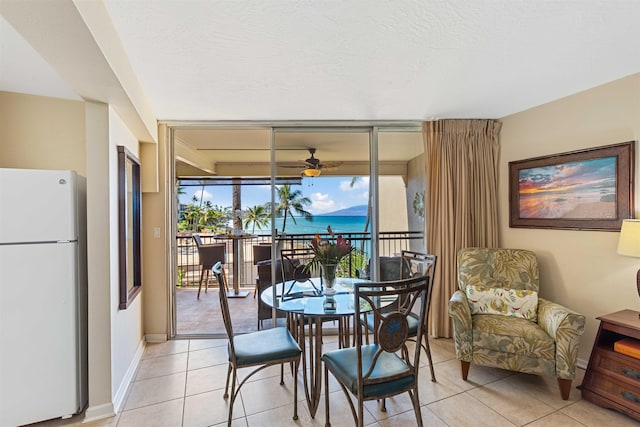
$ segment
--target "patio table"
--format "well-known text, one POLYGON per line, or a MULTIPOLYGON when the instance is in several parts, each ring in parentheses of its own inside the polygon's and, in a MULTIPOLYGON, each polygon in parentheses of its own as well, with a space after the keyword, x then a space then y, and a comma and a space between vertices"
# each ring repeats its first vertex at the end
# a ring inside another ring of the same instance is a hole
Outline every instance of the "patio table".
MULTIPOLYGON (((300 281, 293 280, 280 283, 265 289, 260 296, 263 302, 287 313, 292 334, 296 337, 305 357, 302 357, 302 369, 304 389, 311 416, 315 417, 321 396, 322 380, 322 369, 321 367, 323 322, 331 318, 339 321, 339 343, 341 347, 349 347, 349 328, 350 318, 355 314, 354 284, 367 282, 367 280, 352 278, 337 278, 334 287, 337 292, 334 297, 336 304, 336 311, 327 311, 322 307, 325 297, 322 293, 321 279, 317 277, 300 281), (308 350, 305 340, 308 333, 309 343, 308 350), (310 366, 307 371, 307 358, 310 366), (305 332, 305 324, 308 328, 305 332)), ((388 305, 393 301, 387 301, 382 305, 388 305)))

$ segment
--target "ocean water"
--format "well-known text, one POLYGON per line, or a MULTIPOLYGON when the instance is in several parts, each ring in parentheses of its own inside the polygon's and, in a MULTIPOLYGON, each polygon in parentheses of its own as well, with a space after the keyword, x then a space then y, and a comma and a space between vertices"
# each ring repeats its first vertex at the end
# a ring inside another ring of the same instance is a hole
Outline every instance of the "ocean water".
MULTIPOLYGON (((286 229, 284 231, 288 234, 326 233, 327 227, 330 225, 335 234, 351 232, 363 232, 366 220, 366 216, 326 216, 313 216, 310 220, 300 217, 296 217, 296 223, 294 223, 291 217, 287 217, 286 229)), ((282 232, 283 218, 276 218, 275 223, 278 232, 282 232)), ((261 230, 256 229, 256 234, 264 234, 268 233, 270 229, 265 229, 261 230)), ((251 226, 246 231, 251 232, 251 226)))

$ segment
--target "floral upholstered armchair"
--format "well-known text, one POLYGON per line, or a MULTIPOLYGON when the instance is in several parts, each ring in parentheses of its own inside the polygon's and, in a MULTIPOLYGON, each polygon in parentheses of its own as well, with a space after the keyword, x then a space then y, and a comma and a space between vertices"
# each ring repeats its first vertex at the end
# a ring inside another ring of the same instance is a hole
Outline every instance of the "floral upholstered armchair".
POLYGON ((449 313, 453 321, 456 358, 461 361, 462 377, 466 381, 471 362, 481 365, 534 374, 556 376, 563 401, 568 399, 572 381, 575 377, 579 340, 584 330, 585 317, 562 306, 538 297, 539 279, 537 260, 535 254, 529 250, 509 249, 466 248, 457 253, 458 289, 449 301, 449 313))

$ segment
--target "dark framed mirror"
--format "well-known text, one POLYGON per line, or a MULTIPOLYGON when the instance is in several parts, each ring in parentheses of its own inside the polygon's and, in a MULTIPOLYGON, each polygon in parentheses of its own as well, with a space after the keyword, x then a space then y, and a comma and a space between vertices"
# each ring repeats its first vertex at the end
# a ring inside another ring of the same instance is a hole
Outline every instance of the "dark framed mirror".
POLYGON ((118 146, 118 187, 119 251, 119 294, 120 298, 119 309, 126 309, 132 302, 141 290, 142 285, 141 276, 141 198, 140 161, 124 146, 118 146))

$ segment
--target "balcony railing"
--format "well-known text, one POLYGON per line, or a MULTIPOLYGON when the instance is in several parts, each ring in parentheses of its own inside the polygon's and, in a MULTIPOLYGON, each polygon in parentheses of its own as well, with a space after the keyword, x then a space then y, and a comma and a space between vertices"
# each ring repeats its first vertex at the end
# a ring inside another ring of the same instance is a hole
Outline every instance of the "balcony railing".
MULTIPOLYGON (((177 236, 177 246, 178 286, 186 286, 198 283, 201 270, 197 248, 191 235, 177 236)), ((379 256, 392 256, 399 255, 402 250, 411 249, 420 244, 424 234, 420 231, 398 231, 396 232, 380 232, 379 237, 379 256)), ((253 245, 264 243, 271 243, 271 235, 256 235, 249 239, 238 240, 240 256, 240 285, 254 286, 257 270, 253 262, 253 245)), ((350 272, 354 272, 356 268, 364 268, 370 257, 370 245, 371 237, 370 233, 342 233, 343 237, 350 240, 355 250, 348 259, 350 272)), ((315 234, 289 234, 277 238, 277 245, 282 248, 293 248, 306 247, 315 234)), ((235 263, 231 239, 217 237, 213 235, 200 234, 203 244, 223 243, 227 245, 226 250, 226 257, 227 271, 232 272, 231 266, 234 261, 235 263)), ((329 238, 329 234, 325 233, 320 237, 329 238)))

